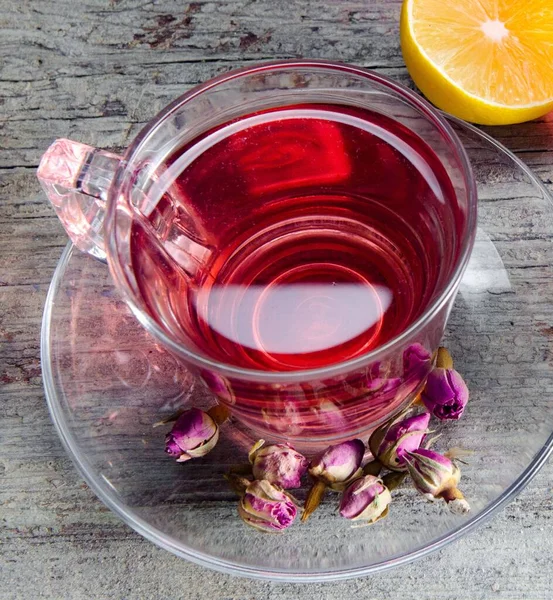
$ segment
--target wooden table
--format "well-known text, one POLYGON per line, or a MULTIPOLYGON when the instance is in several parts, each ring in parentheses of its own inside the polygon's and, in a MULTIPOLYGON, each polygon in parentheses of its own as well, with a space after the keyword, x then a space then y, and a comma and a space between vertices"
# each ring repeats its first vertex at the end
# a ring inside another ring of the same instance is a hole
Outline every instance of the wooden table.
MULTIPOLYGON (((206 571, 158 549, 125 526, 105 508, 82 481, 61 446, 47 413, 42 386, 39 351, 39 332, 42 309, 51 276, 67 238, 40 190, 35 173, 41 154, 55 137, 68 137, 103 148, 122 150, 148 119, 187 88, 234 67, 261 60, 300 57, 333 59, 367 67, 411 85, 403 64, 398 37, 399 1, 201 0, 188 4, 174 0, 23 0, 19 2, 0 0, 0 83, 0 194, 0 409, 2 450, 0 454, 0 516, 2 524, 0 554, 0 598, 106 599, 187 598, 233 599, 332 598, 477 599, 481 598, 542 599, 553 597, 551 484, 553 468, 549 463, 516 501, 477 532, 429 558, 378 576, 332 585, 294 586, 250 581, 206 571)), ((522 125, 489 129, 490 133, 524 159, 553 190, 553 115, 522 125)))

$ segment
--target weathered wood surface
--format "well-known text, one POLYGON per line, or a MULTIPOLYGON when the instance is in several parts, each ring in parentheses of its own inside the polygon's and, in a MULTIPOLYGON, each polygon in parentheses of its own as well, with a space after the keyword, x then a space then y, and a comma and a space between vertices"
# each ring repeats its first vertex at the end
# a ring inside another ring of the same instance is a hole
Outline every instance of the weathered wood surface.
MULTIPOLYGON (((484 527, 445 550, 426 559, 382 575, 331 585, 294 586, 250 581, 212 573, 161 551, 125 526, 100 503, 79 477, 63 450, 46 412, 39 360, 39 327, 46 290, 67 237, 40 192, 34 173, 42 152, 54 137, 71 137, 99 147, 121 149, 153 114, 188 87, 231 68, 252 61, 294 57, 329 58, 373 68, 409 84, 399 48, 397 26, 399 1, 250 1, 200 1, 188 4, 177 1, 43 0, 15 2, 0 0, 0 148, 0 419, 0 516, 2 523, 0 554, 0 598, 107 599, 181 598, 248 599, 336 598, 477 599, 481 598, 544 599, 553 597, 551 498, 552 465, 547 465, 519 498, 484 527)), ((536 122, 488 130, 532 166, 549 188, 553 189, 553 115, 536 122)))

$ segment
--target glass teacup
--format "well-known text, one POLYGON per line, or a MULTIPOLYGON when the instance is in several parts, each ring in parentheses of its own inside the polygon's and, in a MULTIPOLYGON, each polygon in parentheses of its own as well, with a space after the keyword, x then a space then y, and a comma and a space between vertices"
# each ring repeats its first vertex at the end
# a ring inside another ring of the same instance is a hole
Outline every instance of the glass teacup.
POLYGON ((442 116, 413 92, 381 76, 362 69, 327 62, 297 61, 261 65, 227 73, 184 94, 158 115, 144 129, 122 157, 68 140, 57 140, 44 154, 37 175, 74 244, 80 249, 107 262, 118 289, 141 324, 174 355, 180 358, 231 411, 234 417, 259 436, 302 443, 327 443, 363 435, 415 399, 428 375, 475 238, 477 201, 469 160, 459 140, 442 116))

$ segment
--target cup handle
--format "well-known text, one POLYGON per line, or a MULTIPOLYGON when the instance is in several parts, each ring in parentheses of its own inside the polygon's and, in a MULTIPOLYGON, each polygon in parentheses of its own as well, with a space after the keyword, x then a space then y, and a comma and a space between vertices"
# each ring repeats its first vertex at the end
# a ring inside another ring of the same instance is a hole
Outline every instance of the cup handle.
POLYGON ((37 176, 46 194, 73 243, 82 251, 88 253, 102 261, 106 261, 106 253, 103 226, 108 191, 122 157, 80 143, 65 139, 57 139, 47 150, 43 156, 37 171, 37 176))

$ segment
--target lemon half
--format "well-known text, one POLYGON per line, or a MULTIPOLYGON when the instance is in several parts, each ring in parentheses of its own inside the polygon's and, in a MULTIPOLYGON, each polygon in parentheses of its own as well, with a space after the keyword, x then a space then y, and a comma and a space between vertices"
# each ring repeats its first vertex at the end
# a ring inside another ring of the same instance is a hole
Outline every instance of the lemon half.
POLYGON ((438 107, 458 117, 475 123, 492 125, 516 123, 539 117, 553 109, 553 0, 457 0, 450 2, 443 0, 405 0, 402 7, 400 29, 401 45, 407 69, 416 84, 426 97, 438 107))

